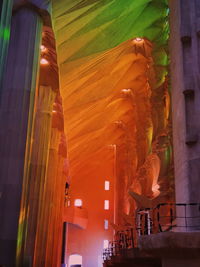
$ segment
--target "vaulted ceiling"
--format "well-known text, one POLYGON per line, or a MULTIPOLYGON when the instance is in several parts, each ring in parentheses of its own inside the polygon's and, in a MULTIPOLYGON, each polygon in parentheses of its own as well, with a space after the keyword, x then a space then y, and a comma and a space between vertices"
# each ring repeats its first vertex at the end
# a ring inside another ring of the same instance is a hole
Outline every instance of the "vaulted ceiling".
POLYGON ((152 143, 165 123, 166 117, 166 111, 159 112, 159 107, 152 107, 152 97, 161 102, 163 101, 163 86, 167 71, 168 58, 166 49, 169 32, 168 21, 168 11, 167 0, 142 0, 138 1, 128 0, 53 0, 53 22, 56 39, 60 77, 60 87, 63 103, 65 122, 65 129, 68 140, 68 148, 71 176, 78 176, 78 172, 85 172, 85 176, 92 170, 84 169, 85 163, 96 153, 106 146, 112 144, 120 146, 127 144, 132 147, 132 164, 136 169, 144 163, 146 157, 151 151, 152 143))

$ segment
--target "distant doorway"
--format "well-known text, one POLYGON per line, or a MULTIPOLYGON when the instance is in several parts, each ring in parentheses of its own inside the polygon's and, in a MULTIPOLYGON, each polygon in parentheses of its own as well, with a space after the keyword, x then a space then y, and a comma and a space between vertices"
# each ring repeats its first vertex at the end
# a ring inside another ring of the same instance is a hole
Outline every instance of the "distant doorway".
POLYGON ((82 256, 77 254, 72 254, 74 255, 70 255, 69 260, 69 267, 82 267, 82 256))

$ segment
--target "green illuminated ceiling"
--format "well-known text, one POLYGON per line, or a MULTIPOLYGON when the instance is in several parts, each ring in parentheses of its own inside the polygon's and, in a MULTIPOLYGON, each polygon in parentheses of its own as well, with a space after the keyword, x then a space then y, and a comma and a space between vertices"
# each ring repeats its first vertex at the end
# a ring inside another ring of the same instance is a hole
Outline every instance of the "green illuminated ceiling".
POLYGON ((166 63, 165 56, 163 50, 163 45, 165 45, 168 38, 168 10, 167 0, 81 0, 53 0, 53 17, 55 30, 57 38, 58 46, 62 53, 66 54, 63 59, 60 58, 61 62, 68 61, 72 61, 78 59, 108 50, 116 46, 125 41, 135 37, 144 37, 155 43, 157 48, 161 54, 157 52, 157 57, 161 64, 166 63))
MULTIPOLYGON (((60 74, 60 89, 63 100, 65 123, 65 129, 68 134, 68 138, 69 142, 68 149, 70 155, 71 167, 74 158, 74 164, 79 164, 77 159, 82 152, 79 151, 78 147, 84 147, 83 144, 87 144, 87 148, 83 149, 90 151, 90 147, 95 149, 94 132, 100 139, 104 130, 106 119, 103 113, 105 108, 109 106, 111 101, 113 106, 115 106, 115 99, 114 95, 120 94, 120 90, 124 88, 130 88, 134 91, 135 85, 131 84, 135 78, 136 84, 141 78, 137 73, 138 67, 132 69, 127 77, 129 60, 134 52, 134 48, 132 40, 136 37, 140 37, 148 39, 153 44, 153 58, 148 59, 151 66, 154 71, 151 88, 157 92, 165 80, 168 62, 167 46, 169 31, 168 18, 169 8, 166 0, 53 0, 53 12, 52 16, 57 48, 59 70, 60 74), (119 66, 117 75, 112 77, 116 66, 119 66), (123 64, 122 63, 127 52, 127 57, 123 64), (130 78, 130 83, 124 84, 130 78), (105 83, 103 79, 107 79, 105 83), (76 117, 80 114, 80 118, 76 117), (76 136, 80 136, 79 140, 76 136), (98 119, 94 116, 99 116, 98 119), (93 129, 90 129, 92 124, 93 129)), ((117 106, 107 117, 112 118, 118 110, 126 113, 123 108, 117 106)), ((137 52, 133 57, 138 57, 137 52)))

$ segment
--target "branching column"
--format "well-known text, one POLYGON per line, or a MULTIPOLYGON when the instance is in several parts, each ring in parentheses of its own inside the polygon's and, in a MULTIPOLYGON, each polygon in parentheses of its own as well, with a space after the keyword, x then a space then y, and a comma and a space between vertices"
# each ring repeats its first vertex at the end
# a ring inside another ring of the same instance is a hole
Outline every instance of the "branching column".
POLYGON ((24 246, 25 246, 25 263, 32 264, 37 258, 37 251, 35 248, 36 237, 38 237, 38 227, 43 227, 44 230, 46 226, 45 223, 40 223, 41 218, 43 214, 43 207, 45 204, 45 197, 47 178, 47 170, 49 154, 48 152, 49 150, 51 131, 51 117, 54 99, 55 99, 55 94, 50 87, 40 86, 38 91, 37 108, 36 112, 34 128, 33 137, 33 142, 31 158, 27 182, 28 180, 27 195, 26 193, 27 201, 26 210, 25 214, 27 215, 26 223, 26 238, 24 246))

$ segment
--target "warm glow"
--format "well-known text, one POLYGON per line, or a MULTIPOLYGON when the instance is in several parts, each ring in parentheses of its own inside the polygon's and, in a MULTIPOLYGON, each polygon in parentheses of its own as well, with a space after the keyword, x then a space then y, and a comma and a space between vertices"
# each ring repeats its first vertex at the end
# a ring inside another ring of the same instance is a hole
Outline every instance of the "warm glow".
POLYGON ((42 46, 41 44, 40 49, 42 52, 46 52, 47 50, 47 49, 43 44, 42 46))
POLYGON ((82 200, 80 199, 76 199, 74 202, 74 206, 79 207, 83 206, 82 205, 82 200))
POLYGON ((126 94, 129 94, 133 91, 130 89, 122 89, 121 91, 126 94))
POLYGON ((105 200, 104 203, 104 208, 105 210, 109 210, 109 200, 105 200))
MULTIPOLYGON (((83 213, 86 208, 88 215, 88 226, 92 221, 93 227, 88 227, 79 235, 80 230, 75 227, 69 230, 70 236, 67 246, 70 254, 75 253, 82 253, 75 249, 75 246, 82 248, 85 244, 89 244, 82 255, 85 261, 85 254, 88 261, 83 265, 96 267, 97 263, 92 262, 99 252, 97 238, 101 239, 100 244, 102 249, 104 238, 112 239, 112 230, 107 220, 118 224, 117 218, 122 214, 135 210, 135 200, 131 201, 127 193, 130 187, 134 192, 149 197, 153 196, 154 172, 146 159, 152 150, 152 146, 158 135, 166 130, 163 120, 165 114, 162 107, 163 103, 163 95, 167 88, 163 88, 161 83, 167 74, 168 62, 162 60, 167 57, 166 48, 168 31, 166 25, 167 18, 164 10, 159 13, 161 4, 166 0, 154 1, 130 1, 128 9, 126 1, 113 0, 111 9, 106 5, 107 1, 101 1, 100 5, 90 8, 91 1, 84 1, 84 7, 71 0, 69 5, 63 0, 58 1, 54 0, 53 20, 56 39, 59 69, 60 93, 63 97, 63 105, 65 126, 68 142, 68 154, 70 165, 70 174, 72 178, 71 197, 73 206, 75 197, 81 197, 84 202, 84 209, 74 207, 77 212, 83 213), (133 20, 137 23, 137 27, 130 27, 133 20), (69 21, 66 23, 66 13, 70 15, 69 21), (110 182, 109 189, 106 188, 106 181, 110 182), (118 15, 123 12, 124 18, 118 15), (105 28, 105 19, 107 24, 105 28)), ((160 176, 164 183, 167 179, 160 176)), ((162 152, 157 152, 163 157, 162 152)), ((121 219, 120 224, 126 219, 121 219)), ((48 63, 53 66, 52 61, 48 63)), ((162 144, 161 149, 166 145, 162 144)), ((164 167, 162 163, 164 175, 164 167)))
POLYGON ((110 188, 110 182, 109 181, 105 181, 105 185, 104 188, 107 192, 110 188))
POLYGON ((49 61, 47 59, 43 58, 41 58, 40 63, 42 65, 48 65, 49 63, 49 61))
POLYGON ((143 42, 145 40, 142 38, 138 37, 134 39, 134 41, 139 42, 143 42))
POLYGON ((78 264, 82 265, 82 256, 77 254, 73 254, 75 255, 70 255, 69 260, 69 267, 73 265, 78 265, 78 264))
POLYGON ((108 240, 104 240, 103 243, 103 248, 106 249, 107 249, 109 245, 109 241, 108 240))

